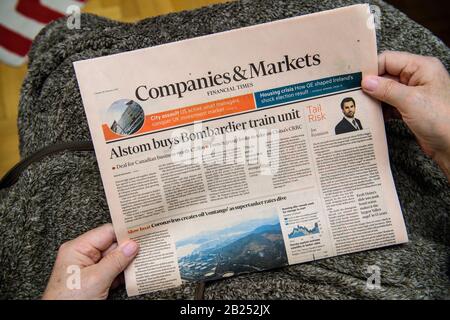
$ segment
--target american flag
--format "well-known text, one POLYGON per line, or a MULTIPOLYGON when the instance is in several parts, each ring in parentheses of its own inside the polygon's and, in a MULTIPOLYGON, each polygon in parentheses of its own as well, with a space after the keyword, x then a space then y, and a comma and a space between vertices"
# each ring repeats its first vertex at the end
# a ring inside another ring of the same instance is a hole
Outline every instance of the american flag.
POLYGON ((38 33, 46 24, 67 14, 66 11, 69 6, 74 5, 81 7, 86 0, 0 0, 0 59, 1 61, 14 66, 18 66, 25 62, 27 54, 31 46, 32 41, 38 33))

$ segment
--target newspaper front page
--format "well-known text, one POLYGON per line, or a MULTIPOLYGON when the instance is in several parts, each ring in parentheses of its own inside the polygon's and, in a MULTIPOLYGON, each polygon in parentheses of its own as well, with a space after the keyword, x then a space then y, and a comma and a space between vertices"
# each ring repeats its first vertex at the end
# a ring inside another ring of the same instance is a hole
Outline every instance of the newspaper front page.
POLYGON ((363 74, 377 74, 376 42, 372 16, 368 4, 347 7, 94 59, 79 61, 74 64, 114 227, 119 243, 131 238, 139 243, 141 252, 125 272, 127 292, 131 296, 176 287, 187 281, 207 281, 359 251, 407 242, 407 235, 390 169, 382 113, 379 103, 362 93, 360 85, 363 74))

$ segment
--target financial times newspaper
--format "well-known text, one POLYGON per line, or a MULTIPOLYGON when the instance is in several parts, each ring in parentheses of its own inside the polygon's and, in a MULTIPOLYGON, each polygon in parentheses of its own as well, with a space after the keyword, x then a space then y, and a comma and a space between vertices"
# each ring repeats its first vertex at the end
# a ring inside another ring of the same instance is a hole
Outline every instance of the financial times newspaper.
POLYGON ((377 74, 377 52, 373 21, 368 4, 347 7, 94 59, 74 62, 75 69, 118 242, 133 239, 141 245, 137 259, 125 270, 127 291, 130 296, 176 287, 187 281, 209 281, 359 251, 408 242, 407 235, 390 169, 382 113, 379 103, 362 93, 360 85, 363 74, 377 74))

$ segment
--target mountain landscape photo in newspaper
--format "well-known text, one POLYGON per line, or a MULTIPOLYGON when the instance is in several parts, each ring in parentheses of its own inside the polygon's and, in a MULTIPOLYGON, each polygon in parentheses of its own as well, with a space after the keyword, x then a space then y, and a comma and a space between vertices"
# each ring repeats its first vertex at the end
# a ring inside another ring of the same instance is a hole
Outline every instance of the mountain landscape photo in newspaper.
POLYGON ((179 266, 182 279, 192 281, 217 279, 243 273, 259 271, 287 265, 288 263, 283 237, 278 216, 269 219, 245 221, 225 229, 203 232, 177 242, 176 245, 179 258, 179 266))

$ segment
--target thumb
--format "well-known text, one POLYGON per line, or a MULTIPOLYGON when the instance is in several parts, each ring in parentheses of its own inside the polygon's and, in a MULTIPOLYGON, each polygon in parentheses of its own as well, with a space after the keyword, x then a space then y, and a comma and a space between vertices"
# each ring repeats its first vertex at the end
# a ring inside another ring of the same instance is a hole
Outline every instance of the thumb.
POLYGON ((364 91, 370 95, 375 98, 391 105, 398 109, 402 114, 405 110, 405 102, 406 98, 410 92, 410 88, 394 80, 382 77, 374 76, 367 76, 363 78, 361 85, 364 91))
POLYGON ((109 287, 114 280, 121 272, 125 270, 128 265, 133 261, 137 254, 138 250, 138 244, 132 240, 128 240, 115 249, 100 260, 95 266, 95 271, 102 282, 107 283, 109 287))

